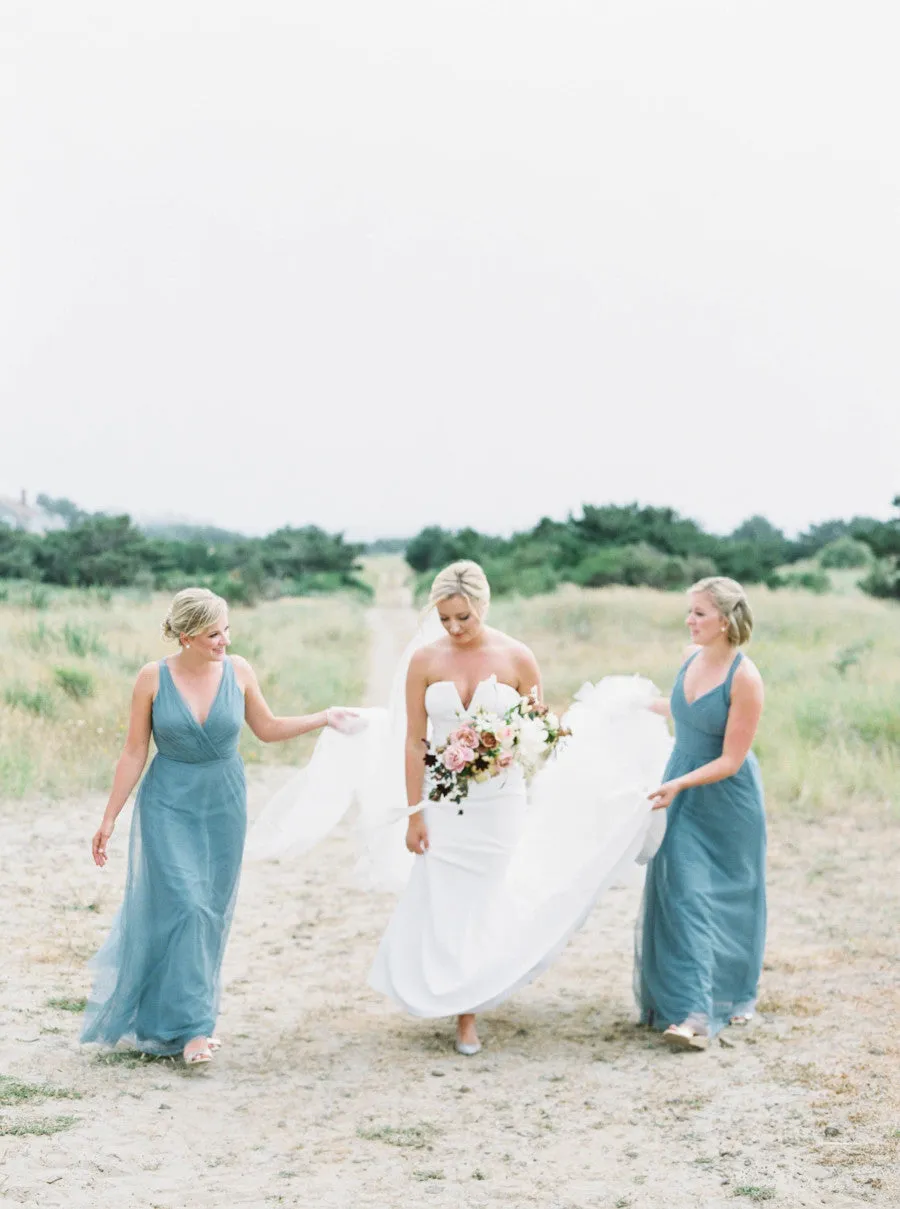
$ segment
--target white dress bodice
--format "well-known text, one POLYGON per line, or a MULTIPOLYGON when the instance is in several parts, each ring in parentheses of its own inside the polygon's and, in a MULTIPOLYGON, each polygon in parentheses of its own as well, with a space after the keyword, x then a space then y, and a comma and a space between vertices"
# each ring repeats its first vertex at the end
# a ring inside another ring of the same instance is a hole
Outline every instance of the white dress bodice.
POLYGON ((451 680, 439 680, 428 685, 425 695, 425 706, 432 728, 432 743, 436 746, 444 746, 450 733, 460 725, 476 708, 481 707, 492 713, 502 715, 518 701, 520 694, 513 686, 498 680, 495 673, 476 684, 468 709, 464 707, 456 684, 451 680))

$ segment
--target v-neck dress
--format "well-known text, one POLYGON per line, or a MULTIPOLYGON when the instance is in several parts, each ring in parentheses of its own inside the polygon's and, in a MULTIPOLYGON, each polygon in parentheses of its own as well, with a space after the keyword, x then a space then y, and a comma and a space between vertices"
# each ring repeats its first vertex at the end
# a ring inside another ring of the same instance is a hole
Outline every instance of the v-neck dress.
POLYGON ((218 1010, 221 966, 236 897, 246 828, 246 793, 244 767, 236 748, 244 717, 244 701, 230 658, 225 659, 220 685, 206 721, 201 726, 176 687, 165 659, 159 664, 159 688, 152 706, 152 732, 157 750, 139 789, 132 819, 125 898, 107 940, 91 964, 95 979, 80 1040, 113 1046, 123 1040, 144 1052, 163 1055, 178 1053, 191 1037, 212 1035, 218 1010))
MULTIPOLYGON (((734 775, 715 783, 681 791, 670 806, 664 840, 648 867, 636 938, 635 993, 643 1022, 657 1028, 687 1021, 714 1036, 733 1015, 753 1012, 762 965, 766 926, 765 858, 766 832, 762 785, 756 756, 751 752, 734 775)), ((743 656, 738 653, 723 683, 689 703, 684 693, 684 677, 694 655, 681 668, 670 700, 675 728, 675 745, 663 778, 668 781, 693 771, 722 755, 733 678, 743 656)))

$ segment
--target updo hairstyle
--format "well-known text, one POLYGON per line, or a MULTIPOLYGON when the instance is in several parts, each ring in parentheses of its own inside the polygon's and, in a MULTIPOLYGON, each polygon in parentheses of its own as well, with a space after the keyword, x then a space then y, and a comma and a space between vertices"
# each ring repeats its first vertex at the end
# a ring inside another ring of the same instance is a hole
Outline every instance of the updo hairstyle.
POLYGON ((485 573, 479 564, 471 560, 460 560, 451 564, 438 573, 433 582, 429 597, 429 606, 436 606, 443 601, 458 595, 466 598, 478 616, 482 619, 486 614, 490 600, 490 587, 485 573))
POLYGON ((207 588, 187 588, 178 592, 173 599, 161 628, 163 638, 167 641, 179 642, 182 634, 188 637, 194 636, 213 626, 227 609, 227 602, 207 588))
POLYGON ((753 630, 753 615, 743 587, 733 579, 721 576, 703 578, 691 587, 690 593, 704 592, 710 597, 723 620, 727 624, 726 636, 731 646, 741 646, 749 641, 753 630))

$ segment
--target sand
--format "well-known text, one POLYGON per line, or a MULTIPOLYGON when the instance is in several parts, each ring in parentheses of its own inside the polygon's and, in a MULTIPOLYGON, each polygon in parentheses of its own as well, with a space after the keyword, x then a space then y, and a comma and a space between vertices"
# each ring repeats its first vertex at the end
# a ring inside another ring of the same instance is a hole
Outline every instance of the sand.
MULTIPOLYGON (((366 972, 393 901, 354 888, 351 823, 300 861, 246 866, 227 962, 219 1034, 226 1044, 211 1067, 187 1072, 177 1061, 146 1061, 127 1054, 104 1060, 77 1044, 81 1015, 60 1004, 88 993, 86 961, 102 940, 122 893, 129 809, 113 841, 110 865, 101 873, 91 863, 88 844, 102 812, 102 796, 67 802, 0 805, 0 980, 0 1071, 5 1077, 78 1095, 0 1105, 0 1205, 77 1209, 308 1206, 373 1206, 712 1209, 764 1201, 794 1207, 900 1204, 900 1006, 897 931, 900 830, 881 815, 808 821, 775 817, 771 824, 770 932, 759 1019, 747 1030, 732 1029, 705 1054, 672 1053, 633 1023, 630 953, 639 882, 611 891, 556 965, 533 985, 482 1019, 483 1053, 468 1060, 454 1053, 452 1021, 411 1021, 366 988, 366 972), (56 1129, 48 1134, 9 1134, 22 1126, 56 1129)), ((408 609, 374 611, 372 695, 379 696, 409 621, 408 609)), ((251 815, 289 773, 272 768, 251 777, 251 815)))

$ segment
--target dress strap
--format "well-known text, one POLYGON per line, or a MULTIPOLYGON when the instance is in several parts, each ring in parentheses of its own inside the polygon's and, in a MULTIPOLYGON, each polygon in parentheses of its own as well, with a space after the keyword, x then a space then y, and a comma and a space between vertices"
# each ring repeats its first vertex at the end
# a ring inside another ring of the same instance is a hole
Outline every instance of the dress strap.
POLYGON ((683 678, 688 668, 700 653, 699 650, 692 653, 682 664, 678 675, 683 678))
POLYGON ((732 663, 724 684, 725 691, 730 701, 730 697, 732 682, 736 671, 744 657, 742 652, 738 651, 732 663))

